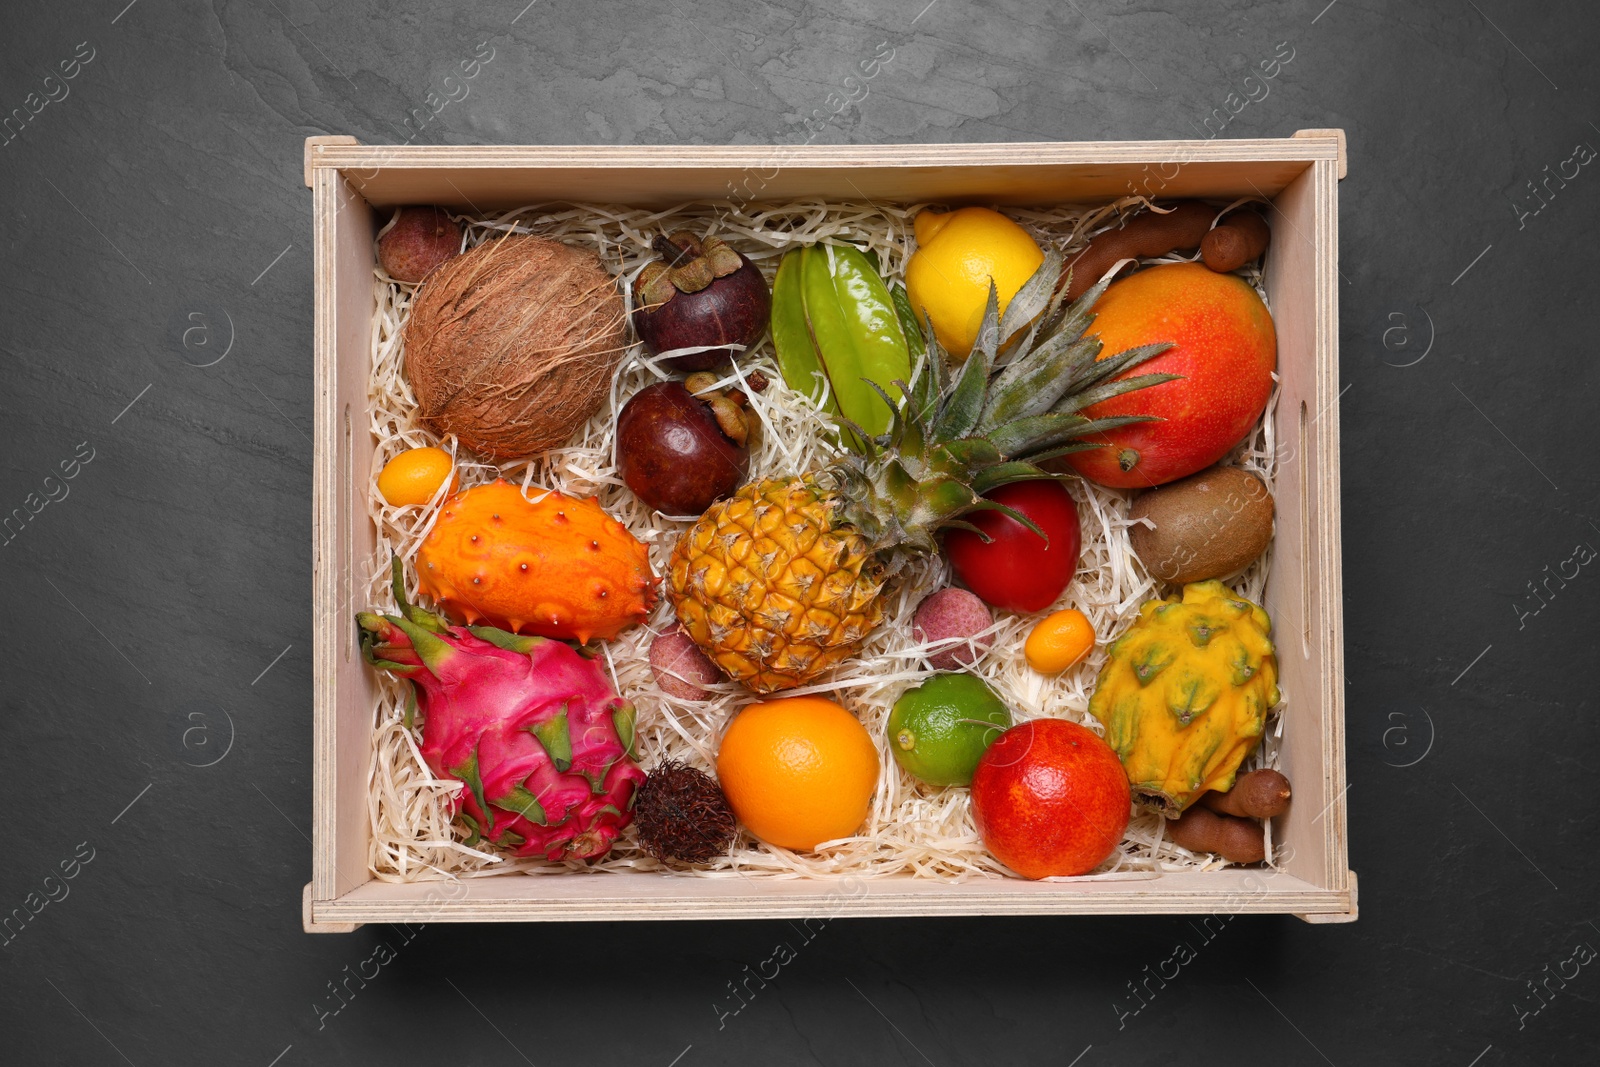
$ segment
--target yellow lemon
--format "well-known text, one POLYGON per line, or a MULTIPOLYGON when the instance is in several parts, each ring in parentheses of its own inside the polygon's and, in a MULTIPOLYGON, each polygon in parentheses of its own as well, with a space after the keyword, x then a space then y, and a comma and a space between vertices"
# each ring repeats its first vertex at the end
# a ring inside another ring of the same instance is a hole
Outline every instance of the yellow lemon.
POLYGON ((453 462, 448 452, 434 447, 418 447, 401 452, 389 461, 380 472, 377 481, 379 492, 390 505, 399 506, 427 504, 453 471, 453 462))
POLYGON ((1043 253, 1032 237, 1016 223, 992 209, 966 206, 946 214, 924 209, 913 221, 918 248, 907 263, 905 275, 908 297, 919 314, 925 309, 938 338, 956 361, 964 360, 975 343, 985 309, 991 278, 997 290, 1000 313, 1043 261, 1043 253))

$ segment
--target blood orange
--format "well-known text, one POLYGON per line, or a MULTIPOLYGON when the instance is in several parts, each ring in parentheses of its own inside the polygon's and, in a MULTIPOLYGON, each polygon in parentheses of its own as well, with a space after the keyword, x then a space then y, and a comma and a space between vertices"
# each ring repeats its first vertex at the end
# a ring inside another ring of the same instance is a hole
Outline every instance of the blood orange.
POLYGON ((1114 751, 1090 729, 1063 720, 1041 719, 1020 724, 1002 734, 980 759, 971 786, 973 813, 979 833, 990 852, 1009 868, 1026 878, 1079 875, 1093 870, 1117 848, 1130 818, 1131 794, 1126 774, 1114 751))

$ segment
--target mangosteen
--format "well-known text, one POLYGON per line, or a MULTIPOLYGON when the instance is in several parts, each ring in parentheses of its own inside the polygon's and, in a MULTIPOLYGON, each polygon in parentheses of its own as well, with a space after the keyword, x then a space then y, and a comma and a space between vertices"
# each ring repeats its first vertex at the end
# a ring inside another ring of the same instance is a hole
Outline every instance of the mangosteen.
POLYGON ((650 385, 634 395, 622 409, 617 422, 618 469, 625 483, 645 504, 668 515, 696 515, 738 487, 749 474, 749 447, 759 424, 742 392, 714 390, 716 376, 699 372, 684 382, 670 381, 650 385))
MULTIPOLYGON (((632 321, 640 339, 652 354, 702 346, 754 345, 768 326, 771 306, 770 288, 756 264, 718 237, 699 238, 685 230, 668 237, 657 235, 651 246, 664 258, 645 267, 635 282, 632 321)), ((673 357, 664 362, 674 370, 702 371, 736 354, 725 347, 673 357)))

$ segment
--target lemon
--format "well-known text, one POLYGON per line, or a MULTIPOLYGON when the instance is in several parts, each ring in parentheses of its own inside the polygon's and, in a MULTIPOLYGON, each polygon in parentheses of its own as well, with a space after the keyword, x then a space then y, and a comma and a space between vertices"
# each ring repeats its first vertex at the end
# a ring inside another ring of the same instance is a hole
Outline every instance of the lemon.
POLYGON ((1011 711, 985 683, 975 675, 954 672, 937 674, 924 683, 904 693, 893 706, 887 727, 888 747, 901 767, 918 779, 935 786, 969 786, 978 762, 986 750, 1012 722, 1011 711))
POLYGON ((924 209, 913 221, 918 247, 907 263, 905 274, 907 293, 914 309, 926 311, 940 342, 956 361, 964 360, 975 343, 987 301, 991 278, 997 291, 1000 313, 1044 260, 1043 253, 1032 237, 1016 223, 994 210, 981 207, 963 207, 947 214, 924 209))
POLYGON ((453 462, 448 452, 434 447, 418 447, 399 453, 386 464, 378 475, 377 484, 380 493, 389 504, 395 506, 420 505, 429 503, 439 488, 452 475, 453 462))

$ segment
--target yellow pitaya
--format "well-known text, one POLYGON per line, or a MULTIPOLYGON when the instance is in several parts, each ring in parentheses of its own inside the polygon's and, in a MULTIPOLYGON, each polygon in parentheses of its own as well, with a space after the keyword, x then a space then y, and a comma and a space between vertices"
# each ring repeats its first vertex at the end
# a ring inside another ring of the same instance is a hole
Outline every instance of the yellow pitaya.
POLYGON ((1270 618, 1261 607, 1237 595, 1217 580, 1187 584, 1180 595, 1144 603, 1138 617, 1111 646, 1087 710, 1105 725, 1105 736, 1125 766, 1135 803, 1175 819, 1205 791, 1231 789, 1238 766, 1260 743, 1267 716, 1280 700, 1270 618))

